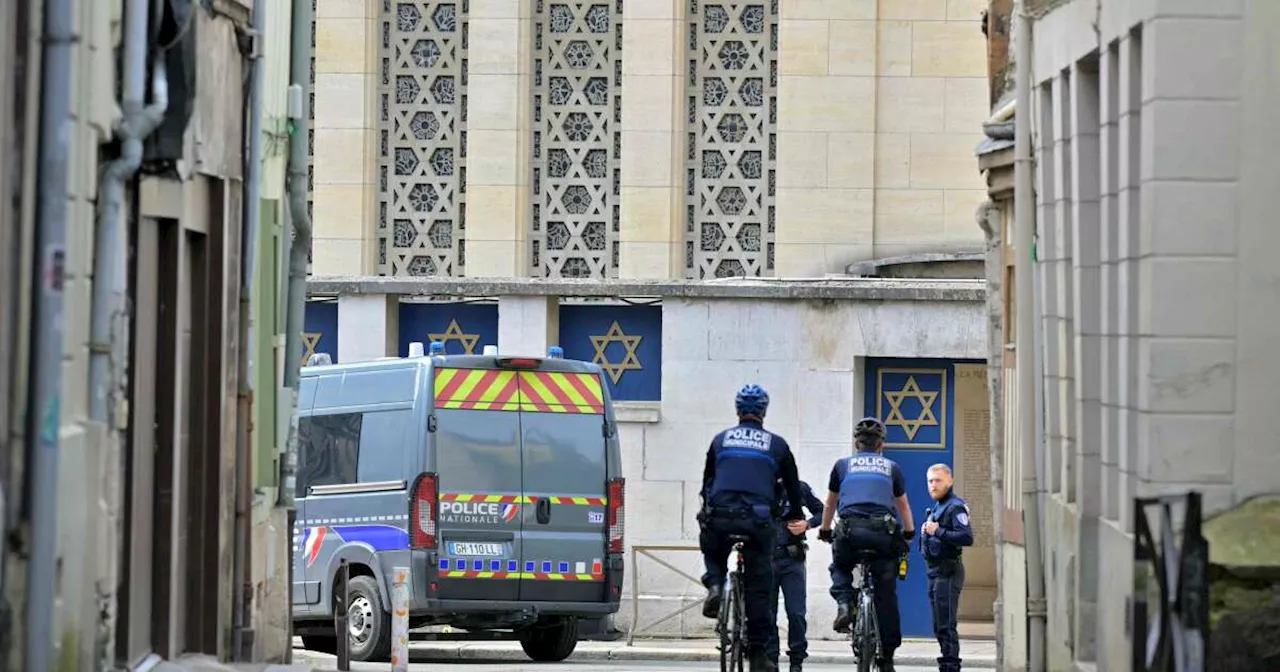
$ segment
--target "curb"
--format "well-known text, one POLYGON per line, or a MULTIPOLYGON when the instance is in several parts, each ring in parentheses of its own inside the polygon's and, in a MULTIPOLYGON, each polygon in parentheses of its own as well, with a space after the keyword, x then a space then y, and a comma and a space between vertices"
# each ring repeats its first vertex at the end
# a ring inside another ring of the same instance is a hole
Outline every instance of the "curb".
MULTIPOLYGON (((570 660, 589 661, 650 661, 673 662, 719 662, 719 651, 712 648, 675 648, 621 645, 608 648, 579 648, 570 656, 570 660)), ((527 661, 526 657, 521 650, 502 647, 491 647, 469 644, 461 646, 415 643, 413 653, 440 659, 486 659, 503 661, 510 660, 527 661)), ((851 664, 855 662, 852 653, 818 651, 810 654, 805 662, 816 664, 851 664)), ((895 664, 906 666, 933 666, 937 664, 937 656, 931 655, 900 653, 895 658, 895 664)), ((976 669, 995 669, 994 657, 964 657, 964 667, 976 669)))

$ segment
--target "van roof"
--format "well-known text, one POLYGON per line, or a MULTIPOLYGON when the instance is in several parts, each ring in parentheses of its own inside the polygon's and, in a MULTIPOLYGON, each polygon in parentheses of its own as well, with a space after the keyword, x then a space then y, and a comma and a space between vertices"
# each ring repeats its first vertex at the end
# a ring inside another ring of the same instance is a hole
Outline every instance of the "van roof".
POLYGON ((303 378, 343 372, 360 371, 395 370, 421 367, 444 366, 453 368, 486 369, 506 368, 499 364, 499 360, 520 359, 537 359, 540 363, 538 370, 546 371, 586 373, 601 374, 603 369, 597 364, 578 360, 515 356, 454 355, 376 359, 375 360, 327 365, 303 366, 300 373, 303 378))

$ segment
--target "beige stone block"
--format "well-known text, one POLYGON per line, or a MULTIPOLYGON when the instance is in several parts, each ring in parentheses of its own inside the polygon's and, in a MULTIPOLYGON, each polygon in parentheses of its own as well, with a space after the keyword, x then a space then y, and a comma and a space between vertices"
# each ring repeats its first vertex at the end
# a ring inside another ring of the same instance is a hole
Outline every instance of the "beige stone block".
POLYGON ((312 254, 311 275, 359 275, 363 273, 365 241, 357 239, 314 238, 312 245, 312 254))
POLYGON ((519 58, 521 45, 520 34, 520 19, 485 18, 481 19, 472 18, 469 22, 469 46, 468 50, 469 72, 477 74, 514 74, 519 72, 519 58))
POLYGON ((676 258, 674 252, 677 246, 664 242, 620 242, 619 275, 622 278, 651 279, 671 279, 678 276, 673 271, 672 261, 676 258))
POLYGON ((377 96, 376 92, 367 92, 366 85, 368 78, 365 74, 317 74, 314 89, 315 96, 314 127, 318 129, 368 129, 372 120, 368 118, 366 102, 368 94, 377 96))
POLYGON ((913 25, 912 74, 918 76, 961 77, 986 77, 987 59, 985 36, 970 21, 960 22, 918 22, 913 25))
POLYGON ((833 188, 854 189, 871 188, 875 186, 875 166, 876 160, 875 133, 833 133, 828 135, 827 159, 828 186, 833 188))
MULTIPOLYGON (((468 190, 474 185, 481 186, 513 186, 518 184, 517 177, 520 173, 519 167, 522 161, 527 161, 519 141, 519 132, 512 130, 476 130, 468 130, 468 149, 467 154, 468 190)), ((468 197, 469 203, 474 198, 469 192, 468 197)))
POLYGON ((624 21, 623 51, 624 95, 629 94, 626 84, 625 75, 658 75, 673 77, 678 73, 676 58, 677 33, 682 25, 678 22, 668 19, 636 19, 624 21))
POLYGON ((910 160, 911 188, 962 189, 980 187, 983 183, 975 162, 973 152, 981 138, 979 133, 952 134, 936 134, 919 133, 911 135, 910 160))
POLYGON ((895 77, 881 79, 879 86, 877 117, 877 130, 889 132, 938 132, 944 129, 945 119, 946 84, 944 78, 926 77, 895 77))
POLYGON ((988 195, 985 189, 966 189, 964 190, 945 190, 944 195, 944 222, 946 235, 950 238, 980 241, 984 239, 984 235, 977 223, 976 213, 980 205, 987 200, 988 195))
POLYGON ((533 5, 529 0, 470 0, 469 17, 472 21, 482 18, 528 18, 532 16, 533 5))
POLYGON ((317 2, 314 16, 318 20, 340 18, 347 19, 366 18, 369 5, 368 0, 324 0, 321 2, 317 2))
POLYGON ((524 244, 513 240, 479 240, 468 237, 467 242, 466 276, 471 277, 498 278, 505 277, 520 277, 528 275, 529 256, 526 252, 524 244))
POLYGON ((822 275, 825 264, 825 254, 823 245, 816 243, 778 243, 775 247, 775 275, 779 277, 817 277, 822 275))
POLYGON ((478 74, 470 76, 467 90, 468 100, 467 123, 469 134, 478 130, 515 131, 520 129, 521 111, 523 101, 522 76, 513 74, 478 74))
POLYGON ((950 78, 946 80, 946 116, 945 131, 952 133, 965 133, 982 124, 990 114, 989 95, 989 85, 986 77, 976 78, 950 78))
POLYGON ((840 20, 875 20, 877 0, 783 0, 780 4, 780 19, 785 20, 797 19, 840 20))
POLYGON ((365 58, 369 39, 374 39, 365 32, 369 22, 362 18, 316 20, 316 33, 315 64, 317 75, 322 73, 347 74, 366 73, 372 64, 365 58))
POLYGON ((781 75, 824 75, 828 73, 830 29, 830 22, 818 20, 781 20, 779 28, 779 70, 781 75))
POLYGON ((870 243, 872 236, 872 221, 873 191, 869 189, 807 189, 791 188, 778 190, 778 212, 777 241, 789 243, 847 244, 870 243))
POLYGON ((908 21, 882 21, 877 24, 879 42, 878 46, 877 75, 888 77, 903 77, 912 75, 913 23, 908 21))
POLYGON ((780 78, 779 107, 779 131, 838 132, 872 131, 874 126, 875 81, 873 77, 820 77, 792 75, 780 78))
POLYGON ((675 209, 680 201, 679 189, 672 187, 631 187, 625 186, 621 189, 620 206, 621 219, 619 236, 622 243, 670 243, 679 236, 678 222, 675 218, 675 209))
POLYGON ((934 21, 947 20, 947 0, 880 0, 880 19, 885 20, 934 21))
POLYGON ((944 191, 938 190, 908 189, 904 190, 876 189, 875 228, 875 243, 925 240, 941 236, 944 230, 944 191))
POLYGON ((828 185, 828 134, 822 133, 783 132, 778 134, 777 143, 777 179, 779 187, 820 188, 828 185))
POLYGON ((680 109, 677 105, 678 97, 676 93, 677 86, 683 86, 676 77, 667 75, 624 75, 622 90, 623 101, 622 126, 623 131, 673 131, 676 127, 675 120, 680 109))
POLYGON ((675 184, 673 157, 674 133, 659 131, 622 131, 621 182, 625 186, 646 187, 666 187, 675 184))
POLYGON ((947 21, 966 21, 979 22, 983 11, 988 9, 989 4, 989 0, 947 0, 947 21))
POLYGON ((652 19, 685 20, 686 5, 684 0, 628 0, 624 3, 623 12, 623 20, 629 24, 632 20, 652 19))
POLYGON ((880 188, 906 188, 911 186, 911 136, 907 134, 898 134, 878 133, 875 139, 875 185, 880 188))
POLYGON ((871 243, 860 243, 858 244, 830 244, 822 246, 824 265, 824 271, 828 273, 844 273, 850 264, 870 259, 874 257, 873 251, 874 247, 871 243))
POLYGON ((523 238, 521 226, 527 218, 522 214, 530 208, 526 190, 513 186, 483 186, 469 185, 467 197, 467 224, 466 235, 468 242, 468 275, 476 251, 472 247, 472 241, 515 241, 523 238))
POLYGON ((316 190, 319 191, 321 185, 347 185, 364 184, 373 177, 370 164, 366 162, 367 154, 367 135, 371 132, 364 129, 322 129, 315 130, 314 167, 316 190))
POLYGON ((877 66, 876 37, 877 23, 873 21, 831 21, 829 43, 829 73, 835 75, 871 76, 875 74, 877 66))
POLYGON ((372 215, 367 206, 372 187, 361 185, 326 185, 317 188, 314 194, 314 235, 318 238, 336 238, 361 239, 365 237, 367 232, 372 230, 372 215))

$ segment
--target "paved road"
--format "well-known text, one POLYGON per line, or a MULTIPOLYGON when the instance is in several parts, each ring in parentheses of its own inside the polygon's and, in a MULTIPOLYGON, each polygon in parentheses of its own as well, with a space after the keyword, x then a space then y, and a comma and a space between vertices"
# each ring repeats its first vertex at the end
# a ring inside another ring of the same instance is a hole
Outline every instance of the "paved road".
MULTIPOLYGON (((719 670, 718 664, 707 662, 575 661, 570 660, 551 664, 522 663, 511 661, 479 660, 433 660, 415 656, 410 667, 411 672, 547 672, 564 670, 570 672, 682 672, 719 670)), ((849 665, 816 664, 805 666, 806 672, 847 672, 853 668, 849 665)), ((353 663, 351 667, 352 672, 388 672, 390 664, 353 663)), ((313 660, 312 664, 317 671, 332 672, 337 667, 324 667, 333 665, 331 657, 327 661, 313 660)), ((936 671, 936 667, 913 667, 897 666, 898 672, 925 672, 936 671)), ((787 669, 783 660, 783 671, 787 669)))

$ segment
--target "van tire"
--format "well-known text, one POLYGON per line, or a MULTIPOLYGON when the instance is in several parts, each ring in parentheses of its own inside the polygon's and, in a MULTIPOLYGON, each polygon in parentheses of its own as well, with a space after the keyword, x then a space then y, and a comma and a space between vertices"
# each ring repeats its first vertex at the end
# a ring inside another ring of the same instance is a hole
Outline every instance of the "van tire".
POLYGON ((569 657, 575 649, 578 641, 578 621, 576 617, 567 617, 553 620, 549 623, 532 626, 519 632, 519 639, 524 651, 532 660, 540 662, 559 662, 569 657))
POLYGON ((375 578, 363 575, 350 578, 349 588, 348 633, 337 632, 335 619, 335 635, 350 638, 350 660, 361 662, 380 662, 390 660, 392 644, 391 623, 391 615, 382 602, 375 578), (359 618, 354 624, 363 630, 365 636, 358 641, 353 626, 353 618, 359 618))

